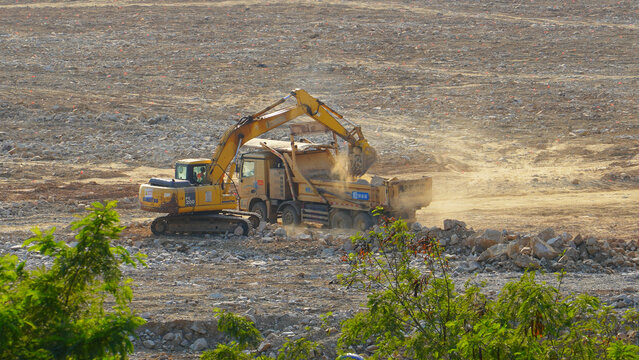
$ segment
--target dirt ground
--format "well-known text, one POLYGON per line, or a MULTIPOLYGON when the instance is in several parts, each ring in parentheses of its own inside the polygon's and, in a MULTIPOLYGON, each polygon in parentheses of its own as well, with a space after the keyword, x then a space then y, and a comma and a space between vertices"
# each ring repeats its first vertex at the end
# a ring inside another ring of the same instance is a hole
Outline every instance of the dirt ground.
MULTIPOLYGON (((531 232, 547 228, 611 240, 636 241, 639 235, 639 4, 635 1, 390 1, 288 0, 264 2, 248 1, 41 1, 0 0, 0 234, 2 241, 19 243, 34 225, 63 227, 92 200, 119 199, 122 221, 130 227, 123 236, 130 241, 153 241, 146 225, 153 216, 137 209, 137 185, 153 176, 170 176, 173 161, 183 157, 209 157, 225 128, 242 116, 261 109, 296 88, 303 88, 359 125, 381 157, 370 173, 396 177, 433 176, 434 203, 417 213, 420 224, 440 227, 444 219, 460 219, 473 228, 531 232)), ((156 290, 161 281, 148 269, 135 277, 140 287, 139 306, 157 310, 175 293, 156 290)), ((165 282, 197 276, 189 265, 165 268, 165 282)), ((316 244, 307 253, 284 243, 270 250, 316 259, 316 244)), ((195 313, 177 311, 171 317, 210 317, 201 304, 195 313)), ((317 307, 319 312, 339 303, 337 299, 317 307)), ((268 286, 278 287, 278 274, 273 272, 268 286)), ((264 313, 283 307, 263 304, 264 313)), ((212 287, 231 288, 232 284, 208 284, 212 287)), ((229 266, 226 271, 252 273, 229 266)), ((239 287, 249 292, 252 280, 239 287)), ((215 264, 205 264, 206 271, 215 271, 215 264)))

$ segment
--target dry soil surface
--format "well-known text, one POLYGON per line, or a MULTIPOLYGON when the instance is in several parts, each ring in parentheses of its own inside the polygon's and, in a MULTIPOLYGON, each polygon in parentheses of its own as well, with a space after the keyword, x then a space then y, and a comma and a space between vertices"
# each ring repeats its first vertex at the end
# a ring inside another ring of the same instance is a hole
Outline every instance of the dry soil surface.
MULTIPOLYGON (((211 305, 252 314, 281 338, 283 332, 302 332, 301 321, 316 326, 318 314, 331 311, 345 315, 357 310, 362 296, 330 283, 343 268, 338 259, 339 236, 323 234, 320 242, 295 240, 264 243, 257 237, 243 240, 199 237, 153 238, 146 227, 152 216, 137 210, 137 185, 152 176, 170 175, 175 159, 210 156, 222 132, 242 116, 259 110, 295 88, 303 88, 361 126, 381 158, 370 172, 386 176, 409 177, 427 175, 434 177, 434 203, 418 212, 418 221, 425 226, 441 226, 444 219, 460 219, 473 228, 535 233, 545 228, 617 242, 633 242, 639 238, 639 32, 639 4, 635 1, 336 1, 126 1, 0 1, 0 235, 5 253, 27 237, 31 226, 58 226, 65 237, 68 222, 92 200, 119 199, 122 221, 130 226, 124 234, 124 244, 160 257, 149 268, 131 272, 137 286, 134 306, 167 332, 176 321, 211 321, 211 305)), ((635 293, 636 272, 568 274, 568 290, 609 296, 635 293)), ((180 330, 191 338, 185 347, 168 341, 136 346, 136 358, 194 357, 189 347, 198 335, 211 335, 212 329, 180 330)), ((479 272, 478 277, 490 280, 495 288, 518 272, 479 272)), ((285 138, 285 129, 277 129, 270 137, 285 138)))

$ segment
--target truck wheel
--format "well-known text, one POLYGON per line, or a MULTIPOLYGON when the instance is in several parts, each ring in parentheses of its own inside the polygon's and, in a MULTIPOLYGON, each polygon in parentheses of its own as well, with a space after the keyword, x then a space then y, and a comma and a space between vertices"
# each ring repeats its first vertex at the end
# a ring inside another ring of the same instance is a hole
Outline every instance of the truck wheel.
POLYGON ((289 205, 283 208, 281 213, 282 223, 284 225, 296 225, 300 223, 300 216, 297 211, 293 206, 289 205))
POLYGON ((161 217, 160 218, 156 218, 151 224, 151 230, 154 235, 161 235, 165 233, 168 227, 168 223, 166 219, 167 218, 161 217))
POLYGON ((337 211, 332 215, 330 223, 331 224, 331 228, 341 228, 348 229, 352 228, 353 222, 352 224, 352 219, 349 213, 345 211, 337 211))
POLYGON ((368 229, 373 226, 374 222, 372 217, 369 213, 365 212, 360 212, 354 217, 353 222, 353 228, 356 230, 360 231, 364 231, 368 229))
POLYGON ((262 221, 269 222, 269 220, 267 216, 267 210, 266 205, 264 202, 260 201, 256 201, 251 205, 250 210, 252 212, 256 213, 260 215, 262 221))

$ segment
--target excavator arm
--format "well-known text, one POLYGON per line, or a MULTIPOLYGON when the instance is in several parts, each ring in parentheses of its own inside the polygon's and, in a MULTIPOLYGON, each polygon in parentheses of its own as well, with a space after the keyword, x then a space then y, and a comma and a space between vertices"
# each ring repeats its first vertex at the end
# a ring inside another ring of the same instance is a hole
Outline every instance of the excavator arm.
POLYGON ((343 119, 342 116, 317 99, 308 94, 305 90, 297 89, 290 94, 257 113, 241 118, 236 125, 226 131, 220 140, 211 160, 211 164, 208 170, 208 183, 222 185, 225 173, 230 177, 234 171, 234 164, 241 145, 254 138, 284 124, 297 117, 305 114, 322 124, 349 143, 349 157, 350 173, 354 176, 362 176, 376 160, 376 152, 368 143, 361 131, 361 127, 349 122, 353 129, 349 131, 336 119, 343 119), (291 97, 295 97, 297 101, 296 106, 267 113, 291 97), (227 169, 232 162, 231 168, 227 173, 227 169))

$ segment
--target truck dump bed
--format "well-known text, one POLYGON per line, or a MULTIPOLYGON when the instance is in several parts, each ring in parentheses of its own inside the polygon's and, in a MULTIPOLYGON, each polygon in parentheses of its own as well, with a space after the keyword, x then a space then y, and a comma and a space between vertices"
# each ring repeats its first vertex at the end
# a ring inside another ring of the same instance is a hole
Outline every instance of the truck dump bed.
POLYGON ((386 214, 408 220, 413 220, 418 209, 428 206, 432 198, 432 180, 429 176, 418 179, 383 178, 378 176, 354 178, 345 172, 344 160, 333 145, 287 142, 274 140, 253 139, 244 146, 260 150, 247 153, 242 156, 244 166, 240 175, 240 209, 264 210, 274 220, 275 214, 296 212, 291 221, 297 221, 297 216, 303 220, 318 221, 331 224, 332 218, 334 223, 347 223, 351 220, 369 223, 371 211, 381 206, 386 214), (254 205, 260 201, 265 205, 254 205))

